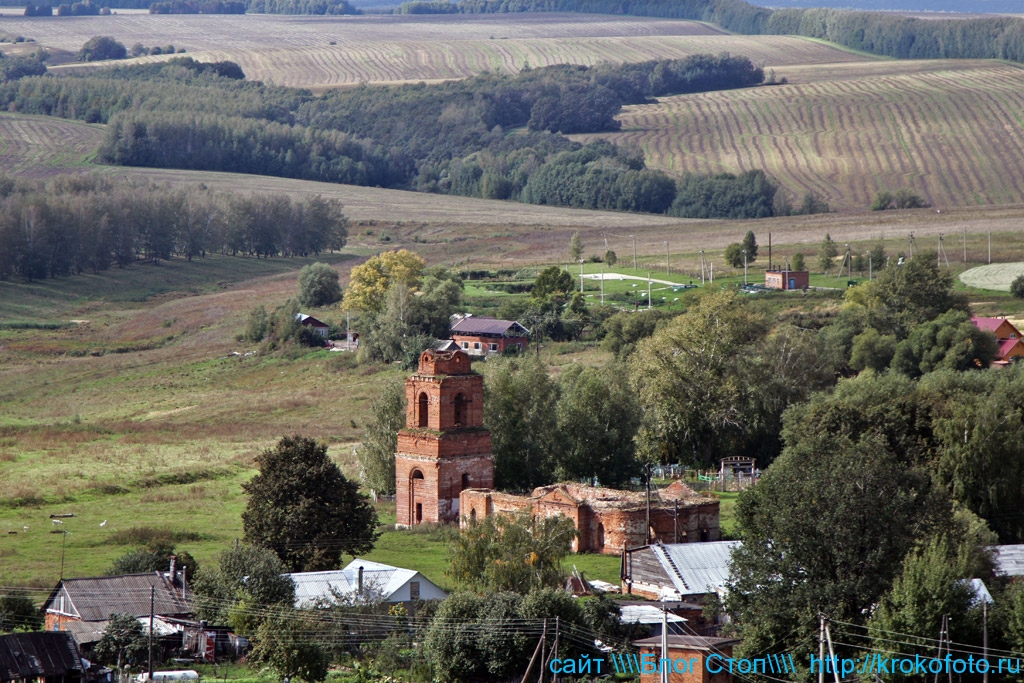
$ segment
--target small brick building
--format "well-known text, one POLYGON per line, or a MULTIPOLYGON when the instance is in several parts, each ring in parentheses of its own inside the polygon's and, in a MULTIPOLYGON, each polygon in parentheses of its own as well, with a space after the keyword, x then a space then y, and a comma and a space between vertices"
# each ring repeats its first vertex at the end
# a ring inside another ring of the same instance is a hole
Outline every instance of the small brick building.
POLYGON ((459 519, 460 492, 469 488, 489 488, 493 486, 493 459, 490 433, 483 428, 483 377, 473 372, 468 355, 461 350, 443 351, 428 349, 421 354, 417 372, 406 380, 407 404, 406 428, 399 431, 396 456, 396 501, 397 527, 402 528, 426 522, 449 522, 459 519))
MULTIPOLYGON (((615 554, 647 544, 647 511, 646 494, 566 482, 537 488, 528 496, 517 496, 489 490, 469 489, 461 492, 462 525, 493 515, 531 509, 534 515, 542 517, 564 515, 573 520, 579 533, 573 550, 615 554)), ((719 523, 719 503, 717 499, 701 497, 680 482, 676 482, 652 496, 650 518, 651 540, 672 543, 719 540, 720 536, 719 523)))
POLYGON ((679 635, 667 636, 667 657, 663 657, 661 637, 655 637, 633 642, 638 651, 641 683, 663 683, 662 670, 667 669, 669 683, 732 683, 733 677, 729 670, 728 660, 733 654, 733 649, 740 641, 735 639, 679 635))
POLYGON ((794 271, 788 270, 768 270, 765 274, 765 286, 772 289, 785 290, 801 290, 809 288, 809 271, 794 271))

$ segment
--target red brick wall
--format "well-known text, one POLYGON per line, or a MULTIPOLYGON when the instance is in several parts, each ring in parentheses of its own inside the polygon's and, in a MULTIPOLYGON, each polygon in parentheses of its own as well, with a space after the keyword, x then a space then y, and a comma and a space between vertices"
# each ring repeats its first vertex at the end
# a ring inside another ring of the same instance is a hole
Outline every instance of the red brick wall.
POLYGON ((503 353, 513 345, 517 345, 520 351, 526 350, 528 343, 528 337, 488 337, 454 333, 451 338, 467 353, 474 355, 485 355, 489 353, 503 353), (497 344, 497 349, 492 351, 489 344, 497 344), (479 349, 474 345, 480 343, 479 349), (468 343, 468 349, 463 343, 468 343))
POLYGON ((437 435, 422 431, 412 430, 401 430, 398 435, 397 454, 425 457, 453 457, 473 455, 489 455, 492 450, 492 441, 490 433, 484 430, 468 432, 445 433, 437 435))
POLYGON ((436 458, 409 456, 399 453, 396 457, 396 521, 399 526, 409 526, 429 522, 435 523, 455 521, 459 519, 460 495, 463 490, 463 475, 467 476, 467 488, 489 488, 493 486, 493 463, 490 455, 448 458, 436 458), (422 519, 416 520, 416 504, 421 504, 422 519), (417 470, 423 475, 422 479, 412 477, 417 470))
MULTIPOLYGON (((536 516, 543 517, 561 514, 572 518, 581 536, 574 545, 574 550, 618 554, 625 549, 646 545, 647 518, 645 506, 620 508, 594 509, 585 504, 579 506, 533 499, 527 496, 515 496, 487 491, 466 491, 461 495, 462 525, 474 509, 478 520, 493 514, 512 513, 532 507, 536 516), (604 545, 599 543, 602 534, 604 545)), ((720 539, 718 500, 710 500, 705 503, 680 505, 678 509, 679 542, 693 542, 720 539), (701 530, 707 530, 706 538, 702 538, 701 530)), ((651 523, 654 533, 653 539, 668 543, 675 542, 675 509, 652 508, 651 523)))
POLYGON ((80 619, 48 612, 45 615, 45 631, 63 630, 66 623, 80 621, 80 619))
POLYGON ((471 362, 467 355, 459 351, 451 352, 441 352, 429 349, 423 352, 419 359, 418 374, 427 375, 455 375, 472 374, 471 362))
MULTIPOLYGON (((686 660, 687 665, 679 664, 678 669, 686 669, 686 674, 674 670, 668 676, 669 683, 732 683, 733 677, 727 673, 710 674, 705 667, 705 661, 708 653, 701 650, 687 649, 669 645, 669 656, 675 670, 675 660, 686 660)), ((639 655, 653 655, 653 659, 647 659, 654 666, 661 658, 661 648, 645 646, 640 648, 639 655)), ((646 673, 642 672, 640 678, 641 683, 661 683, 662 679, 660 673, 654 672, 646 673)), ((732 646, 724 646, 716 650, 725 657, 732 657, 732 646)))
POLYGON ((407 428, 419 428, 422 405, 420 401, 421 393, 427 396, 427 423, 425 428, 436 431, 456 429, 456 400, 461 394, 463 405, 461 428, 481 427, 483 423, 483 377, 479 375, 469 375, 438 377, 415 374, 406 381, 407 405, 407 428))

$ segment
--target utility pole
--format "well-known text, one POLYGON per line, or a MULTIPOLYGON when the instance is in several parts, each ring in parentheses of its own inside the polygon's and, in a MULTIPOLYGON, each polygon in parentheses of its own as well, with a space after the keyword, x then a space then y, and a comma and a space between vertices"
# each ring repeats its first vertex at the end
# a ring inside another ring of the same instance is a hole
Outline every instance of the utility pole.
POLYGON ((645 463, 646 479, 646 519, 645 544, 650 546, 651 540, 650 532, 651 528, 650 524, 651 518, 651 507, 650 503, 651 499, 651 468, 650 463, 645 463))
POLYGON ((582 258, 580 260, 580 293, 583 294, 584 288, 583 278, 584 274, 584 262, 582 258))
POLYGON ((150 617, 149 623, 148 660, 148 683, 152 683, 154 674, 153 653, 154 612, 155 610, 155 587, 151 587, 151 594, 150 617))
POLYGON ((823 613, 820 615, 819 638, 819 661, 820 663, 818 677, 818 683, 824 683, 825 668, 824 664, 825 660, 825 627, 826 619, 823 613))
MULTIPOLYGON (((988 642, 987 619, 987 600, 982 599, 983 613, 983 657, 987 663, 988 651, 988 642)), ((988 683, 988 668, 987 666, 983 675, 983 683, 988 683)))
POLYGON ((637 256, 636 243, 636 239, 635 235, 628 236, 632 239, 633 247, 633 269, 636 270, 637 268, 637 256))
POLYGON ((743 256, 744 272, 744 285, 747 285, 747 250, 743 248, 742 252, 743 256))
POLYGON ((601 272, 601 303, 603 306, 605 302, 604 297, 604 269, 602 265, 601 272))

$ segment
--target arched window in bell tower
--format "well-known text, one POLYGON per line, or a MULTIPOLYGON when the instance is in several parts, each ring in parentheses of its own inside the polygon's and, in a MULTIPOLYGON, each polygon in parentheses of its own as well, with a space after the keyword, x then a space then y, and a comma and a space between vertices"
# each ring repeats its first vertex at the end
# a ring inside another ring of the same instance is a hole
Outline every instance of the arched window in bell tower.
POLYGON ((429 415, 428 411, 429 399, 427 393, 421 392, 418 399, 417 420, 418 427, 425 428, 428 426, 428 419, 429 415))
POLYGON ((456 396, 454 400, 454 423, 455 427, 462 427, 467 425, 468 414, 468 408, 465 394, 460 392, 456 396))

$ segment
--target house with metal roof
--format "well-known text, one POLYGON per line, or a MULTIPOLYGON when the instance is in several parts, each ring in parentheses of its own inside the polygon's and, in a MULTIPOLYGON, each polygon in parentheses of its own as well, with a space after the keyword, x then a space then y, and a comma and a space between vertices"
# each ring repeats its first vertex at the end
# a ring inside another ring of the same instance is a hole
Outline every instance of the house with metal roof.
POLYGON ((301 313, 297 313, 295 318, 301 327, 308 327, 312 329, 318 334, 324 338, 327 338, 329 334, 329 326, 325 323, 312 316, 301 313))
POLYGON ((520 352, 526 349, 530 332, 518 322, 498 319, 491 317, 466 315, 451 324, 451 337, 465 353, 471 356, 480 358, 508 352, 520 352))
POLYGON ((300 609, 311 608, 321 604, 329 604, 339 601, 383 601, 391 603, 411 603, 421 600, 444 600, 448 594, 417 571, 355 558, 345 569, 331 571, 307 572, 286 574, 295 583, 295 607, 300 609))
POLYGON ((154 613, 167 619, 183 620, 192 617, 191 603, 192 594, 183 571, 176 570, 172 563, 171 571, 97 577, 62 579, 54 589, 43 606, 47 631, 67 631, 74 635, 79 646, 98 641, 111 614, 125 614, 135 617, 149 617, 151 608, 151 596, 154 613))
POLYGON ((983 317, 973 316, 970 321, 980 330, 991 332, 996 336, 998 347, 996 358, 997 364, 1004 364, 1016 358, 1024 357, 1024 342, 1019 331, 1008 319, 1001 317, 983 317))
POLYGON ((22 633, 0 636, 0 683, 78 683, 83 680, 84 668, 80 653, 73 637, 66 633, 43 632, 22 633))
POLYGON ((701 603, 708 594, 721 592, 725 589, 730 575, 730 562, 733 549, 740 545, 741 541, 718 541, 702 543, 664 544, 658 543, 623 552, 622 569, 622 592, 658 600, 682 600, 701 603))
POLYGON ((1000 545, 988 547, 988 551, 992 552, 995 567, 995 571, 997 575, 1013 578, 1024 576, 1024 544, 1011 544, 1009 545, 1000 545))

